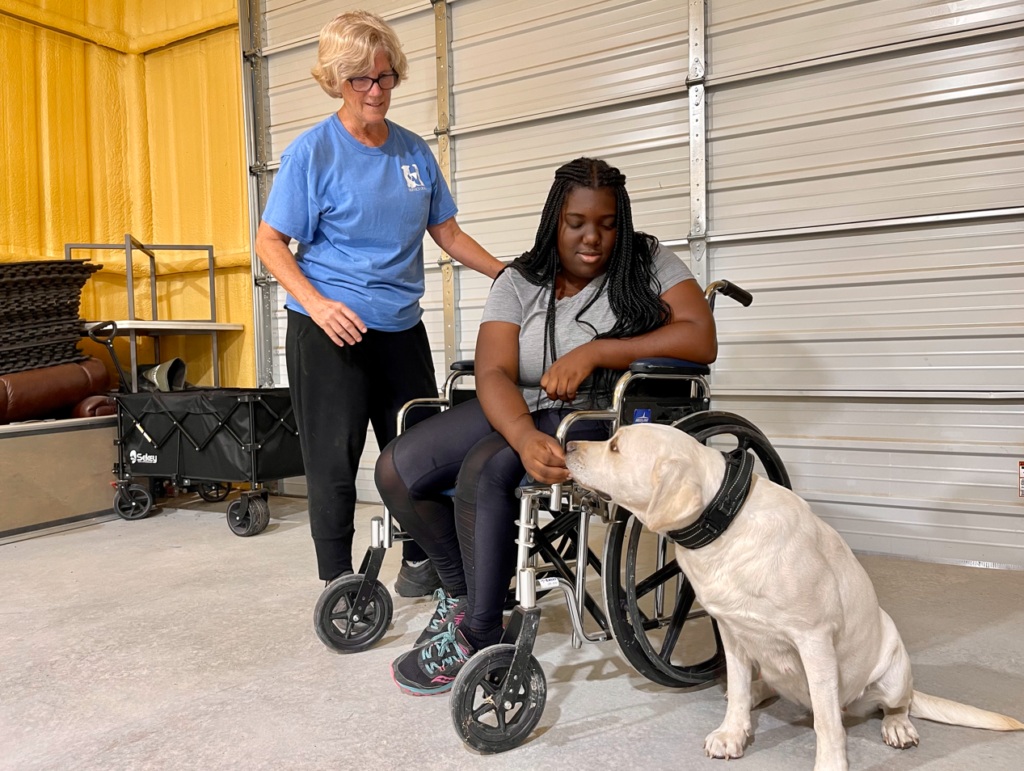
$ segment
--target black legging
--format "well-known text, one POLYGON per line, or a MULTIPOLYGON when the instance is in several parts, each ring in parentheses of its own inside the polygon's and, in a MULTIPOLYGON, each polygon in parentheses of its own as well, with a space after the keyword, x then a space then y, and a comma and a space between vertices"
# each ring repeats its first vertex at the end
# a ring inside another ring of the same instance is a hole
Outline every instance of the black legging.
MULTIPOLYGON (((419 423, 388 444, 376 464, 375 481, 384 502, 398 522, 428 554, 449 593, 469 596, 464 624, 477 647, 498 641, 504 604, 515 567, 515 521, 519 505, 514 493, 526 473, 519 457, 502 436, 492 428, 475 398, 419 423), (442 493, 455 487, 454 501, 442 493)), ((537 429, 553 437, 561 419, 573 409, 545 409, 532 413, 537 429)), ((608 437, 608 423, 586 421, 576 424, 570 432, 572 439, 603 439, 608 437)))

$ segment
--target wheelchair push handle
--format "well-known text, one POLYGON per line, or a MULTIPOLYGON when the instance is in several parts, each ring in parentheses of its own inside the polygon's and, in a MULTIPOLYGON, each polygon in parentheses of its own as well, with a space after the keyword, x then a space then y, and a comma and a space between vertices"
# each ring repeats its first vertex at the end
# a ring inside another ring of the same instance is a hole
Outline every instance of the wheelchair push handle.
POLYGON ((718 280, 709 285, 705 291, 705 296, 713 310, 714 306, 715 295, 719 293, 731 298, 738 302, 745 307, 750 306, 753 300, 752 294, 733 283, 727 280, 718 280))

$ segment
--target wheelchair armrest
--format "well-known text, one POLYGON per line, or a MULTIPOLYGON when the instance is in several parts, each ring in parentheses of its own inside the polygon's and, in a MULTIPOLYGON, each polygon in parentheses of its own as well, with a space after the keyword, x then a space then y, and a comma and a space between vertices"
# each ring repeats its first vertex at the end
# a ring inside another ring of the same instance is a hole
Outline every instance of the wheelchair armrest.
POLYGON ((702 376, 711 373, 708 365, 695 363, 679 359, 664 357, 653 357, 634 361, 630 366, 630 372, 637 374, 673 375, 686 376, 702 376))
POLYGON ((471 360, 462 360, 451 363, 450 370, 453 372, 457 372, 472 373, 474 370, 474 360, 470 359, 471 360))

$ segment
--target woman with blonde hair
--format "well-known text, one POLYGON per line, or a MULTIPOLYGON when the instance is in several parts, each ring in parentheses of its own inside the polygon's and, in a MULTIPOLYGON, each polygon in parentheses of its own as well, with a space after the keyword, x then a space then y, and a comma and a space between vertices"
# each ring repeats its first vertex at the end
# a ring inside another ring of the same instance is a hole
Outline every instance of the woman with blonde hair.
MULTIPOLYGON (((458 227, 454 202, 431 150, 420 136, 386 119, 393 89, 407 77, 408 64, 394 30, 379 16, 362 10, 338 15, 322 29, 313 76, 329 96, 343 100, 339 110, 295 139, 285 150, 257 233, 256 252, 288 294, 287 368, 305 468, 311 529, 321 578, 328 582, 352 571, 352 540, 358 464, 370 422, 381 449, 394 437, 396 412, 410 399, 437 395, 434 369, 419 302, 424 290, 423 239, 426 232, 452 258, 492 278, 503 265, 458 227), (296 256, 288 248, 292 239, 299 243, 296 256)), ((425 554, 414 542, 407 542, 396 590, 404 596, 423 596, 441 585, 425 554)))

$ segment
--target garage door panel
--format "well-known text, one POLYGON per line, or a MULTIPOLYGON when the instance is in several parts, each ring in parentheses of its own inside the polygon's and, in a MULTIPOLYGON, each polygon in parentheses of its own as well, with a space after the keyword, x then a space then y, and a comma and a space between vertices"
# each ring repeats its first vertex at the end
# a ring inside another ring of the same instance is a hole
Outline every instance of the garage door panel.
POLYGON ((730 336, 756 337, 767 334, 809 332, 838 332, 868 336, 875 332, 913 334, 925 329, 936 334, 952 329, 1012 326, 1020 333, 1024 333, 1024 273, 993 281, 983 274, 954 280, 946 279, 858 287, 838 286, 771 290, 758 292, 756 305, 742 311, 732 308, 722 316, 722 329, 730 336))
MULTIPOLYGON (((429 0, 361 0, 357 5, 341 3, 336 0, 265 0, 264 12, 265 47, 271 49, 307 37, 318 36, 323 26, 338 14, 356 7, 387 17, 418 8, 430 9, 429 0)), ((391 23, 396 24, 402 19, 394 18, 391 23)))
POLYGON ((810 502, 814 511, 839 530, 854 549, 934 559, 976 560, 1024 566, 1021 522, 1024 516, 1017 494, 1017 459, 1024 456, 1024 400, 921 399, 855 399, 797 396, 759 397, 715 393, 713 407, 741 414, 765 431, 784 460, 797 492, 810 502))
POLYGON ((1024 8, 1015 0, 982 0, 968 4, 941 2, 933 0, 870 0, 852 3, 845 0, 813 0, 806 2, 769 3, 762 0, 711 0, 707 5, 707 48, 710 77, 719 78, 841 54, 1024 19, 1024 8))
POLYGON ((720 312, 728 318, 757 310, 760 298, 756 293, 762 289, 850 285, 876 285, 887 282, 902 284, 909 282, 986 276, 997 280, 1024 270, 1024 217, 1014 219, 960 223, 869 232, 841 233, 811 237, 715 244, 708 247, 713 277, 735 280, 755 293, 754 304, 749 311, 741 311, 723 303, 720 312))
POLYGON ((837 440, 800 443, 782 438, 775 441, 776 449, 783 455, 795 489, 812 494, 819 492, 881 497, 894 496, 920 500, 969 501, 1011 504, 1017 495, 1017 467, 997 449, 975 445, 971 454, 953 451, 937 452, 928 444, 912 445, 905 441, 900 449, 877 447, 875 441, 837 440))
POLYGON ((715 221, 718 234, 767 231, 775 229, 882 220, 892 216, 907 217, 1006 207, 1018 204, 1024 195, 1024 155, 1017 153, 1011 156, 983 157, 941 165, 922 165, 837 178, 801 180, 773 186, 778 197, 766 198, 763 188, 719 190, 715 196, 715 221))
POLYGON ((963 563, 1024 569, 1024 539, 1019 518, 1002 511, 992 511, 988 508, 955 507, 950 510, 937 509, 927 501, 863 498, 847 494, 842 500, 809 498, 813 511, 837 530, 854 550, 884 554, 928 561, 963 563))
POLYGON ((1011 38, 841 67, 807 75, 723 89, 710 95, 712 140, 708 152, 712 231, 722 233, 841 223, 868 219, 1011 206, 1024 199, 1024 40, 1011 38))
POLYGON ((708 97, 713 119, 712 140, 869 115, 884 119, 888 113, 899 113, 916 107, 965 103, 1019 91, 1022 66, 1021 54, 1024 44, 1019 35, 1008 35, 984 41, 962 41, 947 48, 930 49, 842 63, 826 68, 787 74, 749 84, 739 83, 710 90, 708 97))
POLYGON ((461 0, 452 9, 453 36, 454 110, 456 126, 492 123, 684 87, 686 74, 686 6, 674 0, 648 0, 632 3, 609 0, 552 4, 544 0, 509 3, 498 0, 461 0))
POLYGON ((716 388, 713 407, 737 413, 751 420, 773 440, 798 439, 805 442, 844 441, 871 442, 888 445, 901 442, 928 443, 935 453, 961 452, 972 454, 977 450, 985 454, 998 453, 1006 460, 1024 452, 1024 400, 914 399, 851 398, 819 396, 741 396, 719 393, 716 388))
POLYGON ((977 389, 980 383, 993 390, 1017 390, 1024 381, 1024 340, 1019 332, 1002 332, 1006 337, 998 337, 991 331, 975 337, 927 338, 906 335, 889 339, 831 339, 812 334, 766 335, 758 342, 732 342, 729 335, 720 335, 720 356, 715 368, 715 384, 731 388, 754 388, 804 390, 909 390, 934 392, 977 389))

